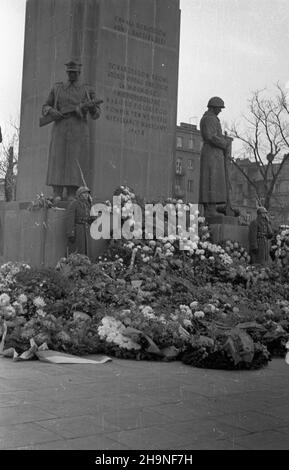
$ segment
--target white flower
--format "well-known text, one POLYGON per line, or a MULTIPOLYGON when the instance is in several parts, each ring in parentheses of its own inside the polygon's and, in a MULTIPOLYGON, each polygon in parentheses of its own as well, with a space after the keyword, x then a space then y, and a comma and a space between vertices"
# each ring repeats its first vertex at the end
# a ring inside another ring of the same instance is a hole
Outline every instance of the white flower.
POLYGON ((206 307, 205 307, 208 312, 212 312, 213 314, 216 310, 216 309, 215 305, 211 304, 207 304, 206 307))
POLYGON ((192 309, 196 309, 198 306, 199 302, 198 301, 194 301, 190 303, 190 308, 192 309))
POLYGON ((14 307, 10 305, 9 305, 5 307, 4 311, 4 315, 6 319, 10 319, 15 317, 16 315, 16 311, 14 307))
POLYGON ((38 308, 36 312, 37 314, 37 315, 43 318, 46 316, 46 312, 44 312, 40 307, 39 310, 38 308))
POLYGON ((20 294, 18 297, 18 301, 22 304, 27 302, 27 300, 28 300, 26 295, 24 294, 20 294))
POLYGON ((177 316, 179 315, 170 314, 170 318, 174 321, 177 321, 179 317, 177 316))
POLYGON ((192 324, 190 320, 188 319, 184 319, 183 322, 184 326, 189 327, 187 326, 192 326, 192 324))
POLYGON ((36 308, 42 309, 46 304, 43 298, 39 296, 34 298, 33 303, 36 308))
POLYGON ((203 318, 205 317, 205 313, 202 311, 198 311, 194 312, 194 317, 197 318, 203 318))
POLYGON ((8 294, 4 293, 0 295, 0 305, 2 306, 6 306, 10 304, 10 296, 8 294))

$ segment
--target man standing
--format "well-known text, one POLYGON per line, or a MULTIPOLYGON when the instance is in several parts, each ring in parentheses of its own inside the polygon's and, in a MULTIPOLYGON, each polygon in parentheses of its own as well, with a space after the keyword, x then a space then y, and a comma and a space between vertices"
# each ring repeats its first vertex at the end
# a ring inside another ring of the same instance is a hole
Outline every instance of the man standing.
POLYGON ((58 200, 63 198, 63 190, 66 186, 67 193, 67 197, 70 198, 74 196, 77 188, 83 184, 81 176, 81 171, 85 175, 89 175, 89 132, 87 118, 88 113, 94 121, 99 118, 100 114, 99 101, 95 101, 95 93, 89 86, 79 83, 79 78, 81 70, 81 64, 73 61, 66 64, 68 79, 67 83, 60 82, 55 84, 50 93, 42 109, 43 116, 50 118, 54 121, 50 145, 47 178, 47 185, 52 186, 54 199, 58 200))
POLYGON ((216 204, 226 204, 228 199, 227 191, 225 165, 224 155, 230 143, 222 133, 221 125, 219 120, 218 115, 225 106, 223 100, 218 97, 212 97, 208 103, 208 109, 204 114, 200 123, 200 129, 203 141, 203 145, 201 153, 200 168, 200 180, 199 203, 204 205, 205 216, 211 216, 218 215, 216 204))
POLYGON ((76 190, 76 198, 72 201, 70 203, 67 210, 66 221, 66 233, 68 241, 68 254, 75 253, 83 254, 89 256, 90 221, 91 199, 89 188, 82 186, 76 190))
POLYGON ((251 258, 251 264, 258 264, 265 265, 271 262, 270 255, 270 244, 269 239, 273 237, 273 232, 268 216, 267 210, 263 207, 259 207, 257 210, 257 219, 253 220, 250 224, 249 229, 249 250, 251 258))

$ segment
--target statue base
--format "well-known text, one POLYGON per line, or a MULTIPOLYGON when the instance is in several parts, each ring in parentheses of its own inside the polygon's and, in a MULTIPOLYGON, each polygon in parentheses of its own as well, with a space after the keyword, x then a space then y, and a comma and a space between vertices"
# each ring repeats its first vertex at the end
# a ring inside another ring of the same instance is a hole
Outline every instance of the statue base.
MULTIPOLYGON (((10 261, 17 261, 26 263, 34 267, 54 267, 61 257, 67 256, 67 243, 65 231, 65 216, 68 202, 63 202, 56 207, 30 210, 31 202, 15 202, 0 202, 0 264, 10 261)), ((108 240, 93 240, 91 237, 91 244, 90 249, 92 261, 96 260, 99 256, 103 254, 108 244, 108 240)))
POLYGON ((206 220, 208 224, 211 235, 212 242, 216 244, 220 244, 225 241, 229 240, 240 243, 247 251, 249 248, 249 227, 247 226, 239 225, 239 221, 238 217, 226 216, 220 214, 215 216, 207 217, 206 220))

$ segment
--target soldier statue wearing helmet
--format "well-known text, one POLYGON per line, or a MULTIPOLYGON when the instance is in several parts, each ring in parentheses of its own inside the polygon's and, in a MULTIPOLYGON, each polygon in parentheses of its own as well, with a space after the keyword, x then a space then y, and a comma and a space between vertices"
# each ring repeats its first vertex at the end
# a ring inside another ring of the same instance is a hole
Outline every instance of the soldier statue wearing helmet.
POLYGON ((270 255, 270 240, 273 235, 273 230, 268 216, 268 212, 266 208, 261 206, 257 208, 257 218, 250 223, 249 230, 249 250, 251 258, 251 264, 258 264, 265 265, 271 262, 270 255))
POLYGON ((226 175, 225 155, 231 142, 223 135, 221 126, 218 115, 225 106, 224 101, 219 97, 212 97, 208 103, 208 109, 204 114, 200 123, 200 129, 203 141, 203 145, 201 153, 200 176, 200 180, 199 203, 204 205, 205 217, 209 216, 220 215, 217 211, 217 205, 228 205, 228 193, 226 175))

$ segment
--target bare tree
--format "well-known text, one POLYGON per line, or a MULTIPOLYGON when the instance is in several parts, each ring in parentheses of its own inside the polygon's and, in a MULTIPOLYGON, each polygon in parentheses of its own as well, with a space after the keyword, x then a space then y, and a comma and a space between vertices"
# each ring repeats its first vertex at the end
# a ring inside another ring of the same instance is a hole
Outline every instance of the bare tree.
POLYGON ((277 89, 274 97, 267 97, 265 90, 259 90, 254 92, 249 102, 249 112, 247 116, 243 116, 243 121, 242 126, 235 123, 231 128, 230 132, 230 136, 239 140, 242 144, 243 152, 251 161, 255 163, 262 181, 262 188, 247 173, 238 162, 236 157, 228 157, 243 175, 254 189, 259 205, 263 199, 264 205, 269 210, 275 186, 285 164, 289 158, 289 106, 288 106, 285 93, 277 83, 277 89))
POLYGON ((16 177, 18 158, 19 132, 19 125, 14 121, 10 121, 9 126, 9 130, 3 134, 2 146, 0 146, 0 176, 4 181, 4 192, 6 201, 10 201, 14 199, 16 177))

